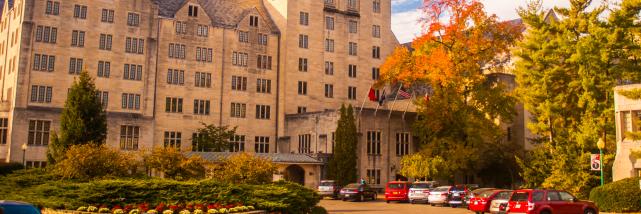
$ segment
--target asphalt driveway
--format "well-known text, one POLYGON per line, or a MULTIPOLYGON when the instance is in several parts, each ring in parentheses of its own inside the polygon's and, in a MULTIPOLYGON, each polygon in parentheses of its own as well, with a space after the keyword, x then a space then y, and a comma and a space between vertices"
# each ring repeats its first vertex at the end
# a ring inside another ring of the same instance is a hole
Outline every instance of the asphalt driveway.
POLYGON ((388 204, 383 200, 379 199, 377 201, 355 202, 344 201, 338 200, 324 199, 320 201, 320 206, 324 207, 329 213, 336 214, 358 214, 362 213, 389 214, 428 214, 432 213, 437 214, 470 214, 474 213, 464 208, 438 207, 439 206, 434 207, 424 204, 413 204, 392 202, 388 204))

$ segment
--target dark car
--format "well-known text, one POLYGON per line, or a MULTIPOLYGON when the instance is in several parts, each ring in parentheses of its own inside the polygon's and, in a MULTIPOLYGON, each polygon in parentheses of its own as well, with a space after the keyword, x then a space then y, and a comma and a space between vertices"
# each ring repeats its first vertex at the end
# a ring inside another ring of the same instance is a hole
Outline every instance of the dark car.
POLYGON ((12 201, 4 201, 0 200, 0 214, 41 214, 40 210, 38 209, 34 206, 30 204, 22 202, 12 201))
POLYGON ((448 204, 453 208, 459 207, 464 205, 465 197, 467 193, 467 188, 463 185, 454 185, 450 190, 448 196, 448 204))
POLYGON ((525 189, 523 190, 518 190, 514 191, 508 203, 507 213, 545 214, 558 213, 569 213, 592 214, 598 214, 599 210, 593 202, 579 200, 571 194, 564 191, 554 190, 541 190, 525 189))
POLYGON ((340 190, 340 194, 341 198, 343 201, 350 200, 356 200, 360 201, 371 200, 376 200, 377 196, 377 193, 366 184, 363 184, 353 183, 346 186, 340 190))

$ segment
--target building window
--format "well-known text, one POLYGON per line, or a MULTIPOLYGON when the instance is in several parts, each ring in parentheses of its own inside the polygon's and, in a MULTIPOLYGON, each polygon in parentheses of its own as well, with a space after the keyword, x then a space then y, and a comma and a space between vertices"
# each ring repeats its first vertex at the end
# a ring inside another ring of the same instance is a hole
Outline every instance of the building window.
POLYGON ((367 154, 370 155, 380 155, 381 153, 381 132, 379 131, 367 131, 367 154))
POLYGON ((183 111, 183 98, 171 97, 166 97, 166 105, 165 112, 170 113, 182 113, 183 111))
POLYGON ((135 26, 135 27, 139 26, 140 22, 140 15, 137 13, 135 13, 129 12, 127 18, 127 25, 130 26, 135 26))
POLYGON ((379 80, 380 78, 380 68, 378 68, 374 67, 373 69, 372 67, 372 80, 379 80))
POLYGON ((380 59, 380 47, 378 46, 373 46, 372 49, 372 57, 376 59, 380 59))
POLYGON ((102 9, 101 18, 101 22, 112 23, 114 22, 114 10, 106 9, 102 9))
POLYGON ((140 81, 142 77, 142 65, 126 64, 124 66, 123 79, 128 80, 136 80, 140 81))
POLYGON ((111 50, 112 48, 112 35, 106 34, 101 34, 100 36, 99 45, 99 49, 104 50, 111 50))
POLYGON ((60 6, 60 2, 56 1, 47 1, 46 4, 45 14, 50 15, 59 15, 60 6))
POLYGON ((167 83, 173 85, 184 85, 184 70, 170 69, 168 69, 167 76, 167 83))
POLYGON ((348 99, 353 100, 357 99, 356 98, 356 87, 350 86, 348 88, 348 99))
POLYGON ((373 25, 372 28, 372 35, 374 38, 378 38, 382 37, 380 35, 380 25, 373 25))
POLYGON ((122 109, 139 110, 140 108, 140 94, 123 93, 122 96, 122 106, 121 104, 122 109))
POLYGON ((260 69, 271 70, 272 68, 272 58, 271 56, 263 55, 257 55, 257 68, 260 69))
POLYGON ((353 64, 349 64, 351 65, 348 65, 348 76, 351 78, 356 78, 357 74, 357 66, 353 64))
POLYGON ((326 16, 325 19, 326 30, 334 30, 334 25, 335 21, 334 17, 328 16, 326 16))
POLYGON ((187 24, 186 22, 176 21, 175 24, 175 30, 177 34, 186 34, 187 32, 187 24))
POLYGON ((381 183, 381 179, 380 181, 381 175, 381 170, 379 169, 367 169, 367 180, 368 184, 376 185, 380 185, 381 183))
POLYGON ((50 136, 49 138, 50 131, 51 121, 39 120, 29 120, 29 127, 27 144, 29 145, 44 146, 48 145, 50 136))
POLYGON ((200 100, 196 99, 195 101, 194 99, 194 114, 197 115, 209 115, 210 113, 210 101, 208 100, 200 100))
POLYGON ((181 132, 171 131, 165 131, 164 134, 164 147, 167 148, 174 148, 178 150, 180 150, 182 138, 182 134, 181 132))
POLYGON ((108 107, 109 93, 106 91, 97 91, 96 95, 100 102, 104 110, 105 109, 108 107))
POLYGON ((328 98, 333 98, 333 90, 334 88, 332 84, 325 84, 325 97, 328 98))
POLYGON ((87 6, 81 5, 74 5, 74 13, 73 17, 76 18, 82 19, 86 19, 87 15, 87 6))
POLYGON ((181 59, 185 59, 185 51, 186 47, 184 44, 180 44, 170 43, 169 46, 169 58, 181 59))
POLYGON ((307 108, 303 106, 298 106, 297 112, 298 114, 302 114, 307 112, 307 108))
POLYGON ((402 133, 396 133, 396 155, 399 156, 403 156, 409 154, 410 134, 411 133, 404 132, 402 133))
POLYGON ((308 26, 309 24, 309 13, 305 12, 300 12, 299 20, 299 24, 304 26, 308 26))
POLYGON ((190 5, 189 4, 188 11, 188 16, 191 17, 197 17, 198 15, 198 6, 190 5))
POLYGON ((197 87, 206 88, 210 88, 211 86, 211 73, 197 72, 195 74, 195 86, 197 87))
POLYGON ((8 130, 8 118, 0 118, 0 145, 2 145, 7 144, 8 130))
POLYGON ((53 27, 45 26, 38 25, 36 28, 35 39, 36 42, 50 43, 55 44, 57 41, 57 28, 53 27))
POLYGON ((299 153, 303 153, 307 154, 311 153, 311 134, 305 134, 303 135, 299 135, 298 138, 298 142, 299 146, 298 151, 299 153))
POLYGON ((299 48, 303 48, 307 49, 308 47, 308 39, 309 39, 308 35, 301 35, 303 34, 299 35, 299 48))
POLYGON ((198 133, 192 133, 192 151, 195 152, 206 152, 210 151, 211 147, 210 149, 209 146, 205 144, 206 145, 199 145, 200 138, 203 136, 198 133))
POLYGON ((353 56, 357 56, 357 52, 358 46, 357 48, 357 43, 351 42, 349 42, 349 55, 353 56))
POLYGON ((71 46, 76 47, 84 47, 85 33, 85 31, 72 30, 72 35, 71 46))
POLYGON ((45 168, 47 166, 47 162, 45 161, 25 161, 25 167, 30 168, 45 168))
POLYGON ((357 0, 347 0, 347 5, 348 9, 353 10, 357 10, 357 0))
POLYGON ((213 60, 213 48, 197 47, 196 52, 196 61, 207 62, 212 62, 213 60))
POLYGON ((245 145, 246 141, 245 139, 245 135, 235 135, 230 137, 230 152, 241 152, 245 151, 245 145))
POLYGON ((144 39, 142 39, 127 37, 126 40, 125 47, 126 45, 125 52, 130 53, 139 54, 143 54, 144 52, 144 39))
POLYGON ((239 38, 239 42, 245 43, 249 43, 249 32, 245 31, 239 31, 238 34, 239 38))
POLYGON ((301 95, 307 95, 307 82, 303 81, 298 81, 298 94, 301 95))
POLYGON ((257 79, 256 91, 259 93, 271 93, 271 80, 267 79, 257 79))
POLYGON ((334 40, 332 39, 326 39, 325 42, 325 51, 328 52, 334 52, 334 40))
POLYGON ((208 32, 209 26, 205 25, 200 25, 199 23, 197 30, 197 36, 204 37, 208 37, 208 32))
POLYGON ((255 152, 258 153, 269 153, 269 137, 261 136, 256 136, 255 139, 255 152))
POLYGON ((267 45, 268 41, 268 35, 266 34, 258 34, 258 44, 261 45, 267 45))
POLYGON ((328 75, 333 75, 334 73, 334 63, 329 61, 326 61, 325 64, 325 74, 328 75))
POLYGON ((33 70, 40 71, 50 71, 48 72, 54 71, 55 65, 55 56, 51 56, 42 54, 34 54, 33 70))
POLYGON ((250 26, 254 27, 258 27, 259 25, 259 20, 257 16, 250 16, 250 26))
POLYGON ((79 74, 83 69, 83 59, 77 58, 70 58, 69 69, 69 73, 72 74, 79 74))
POLYGON ((380 13, 381 11, 381 1, 379 0, 373 0, 373 12, 376 13, 380 13))
POLYGON ((232 65, 244 67, 247 67, 248 61, 248 55, 247 53, 237 52, 233 52, 232 55, 232 65))
POLYGON ((247 89, 247 77, 236 76, 232 76, 231 89, 237 91, 246 91, 247 89))
POLYGON ((624 128, 624 133, 627 132, 633 132, 633 128, 632 124, 633 124, 632 120, 632 116, 631 112, 627 111, 628 112, 623 112, 624 128))
POLYGON ((122 125, 120 131, 120 149, 123 150, 138 150, 138 146, 140 135, 140 126, 122 125))
POLYGON ((306 58, 299 58, 298 70, 302 72, 307 72, 308 70, 308 59, 306 58))
POLYGON ((256 105, 256 119, 261 119, 268 120, 271 118, 270 115, 270 106, 268 105, 256 105))
POLYGON ((246 116, 246 104, 242 103, 233 103, 232 101, 231 106, 231 115, 229 116, 236 118, 245 118, 246 116))
POLYGON ((106 61, 99 61, 98 64, 97 76, 99 77, 103 77, 108 78, 110 75, 110 62, 106 61))
POLYGON ((354 34, 358 33, 358 22, 354 20, 349 20, 348 26, 349 30, 349 33, 353 33, 354 34))

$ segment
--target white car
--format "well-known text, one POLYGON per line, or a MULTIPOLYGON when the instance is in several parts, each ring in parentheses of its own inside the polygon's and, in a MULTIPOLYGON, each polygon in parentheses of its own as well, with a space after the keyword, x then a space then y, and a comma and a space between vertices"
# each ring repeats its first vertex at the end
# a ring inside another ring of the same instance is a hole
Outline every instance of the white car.
POLYGON ((490 209, 490 213, 495 214, 499 213, 500 211, 499 207, 501 203, 508 203, 509 200, 512 193, 512 191, 508 190, 507 190, 499 192, 496 196, 495 196, 491 202, 490 209))
POLYGON ((443 205, 447 205, 448 203, 448 197, 450 190, 453 186, 440 186, 430 191, 428 198, 429 203, 433 206, 437 205, 438 204, 443 205))
POLYGON ((409 189, 408 197, 411 203, 413 204, 417 202, 423 202, 428 203, 428 197, 430 193, 430 190, 434 188, 438 185, 438 183, 434 181, 418 181, 420 182, 416 182, 412 183, 409 189))

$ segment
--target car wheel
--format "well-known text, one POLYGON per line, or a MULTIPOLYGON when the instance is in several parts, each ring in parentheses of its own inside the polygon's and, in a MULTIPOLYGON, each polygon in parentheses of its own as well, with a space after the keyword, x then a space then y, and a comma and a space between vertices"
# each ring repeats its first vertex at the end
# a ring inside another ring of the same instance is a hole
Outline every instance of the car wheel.
POLYGON ((436 205, 434 204, 429 204, 433 207, 436 205))
POLYGON ((457 208, 457 206, 455 205, 451 205, 451 208, 457 208))
POLYGON ((365 201, 365 196, 364 195, 360 195, 360 201, 363 202, 365 201))
POLYGON ((546 210, 541 212, 539 213, 541 214, 551 214, 551 212, 546 210))
POLYGON ((386 203, 390 204, 389 203, 391 202, 387 200, 386 199, 386 203))
POLYGON ((342 198, 342 201, 346 201, 346 198, 342 198))
POLYGON ((596 212, 592 209, 586 209, 584 213, 585 214, 596 214, 596 212))
POLYGON ((377 200, 377 194, 375 194, 372 196, 372 200, 375 201, 377 200))

